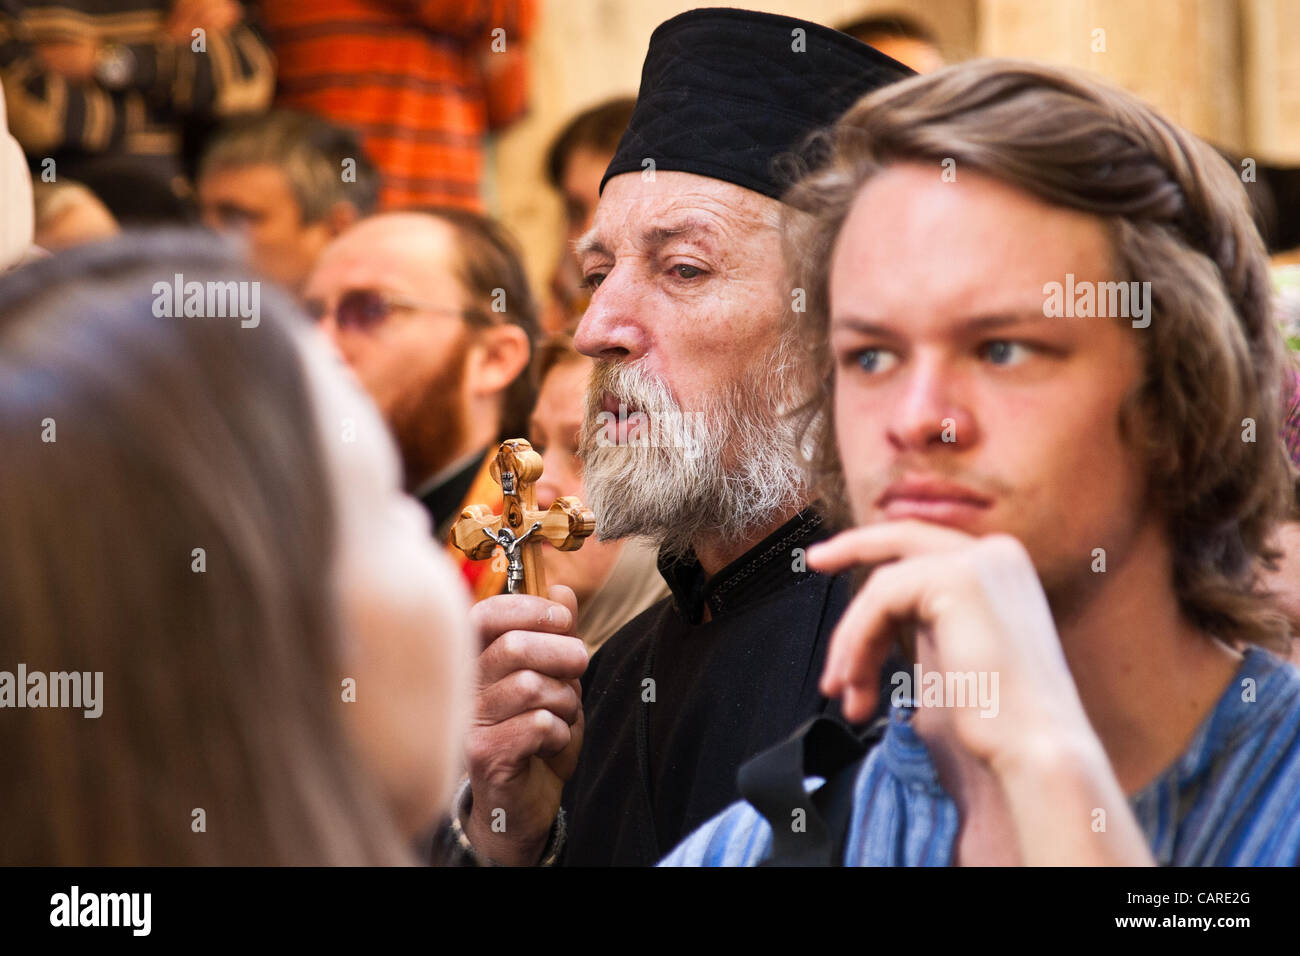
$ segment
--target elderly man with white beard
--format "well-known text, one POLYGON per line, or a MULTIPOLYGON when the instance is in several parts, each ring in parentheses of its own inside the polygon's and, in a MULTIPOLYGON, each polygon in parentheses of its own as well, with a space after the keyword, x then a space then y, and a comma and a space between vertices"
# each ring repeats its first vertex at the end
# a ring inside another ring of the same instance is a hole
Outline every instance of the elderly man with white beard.
POLYGON ((567 589, 552 588, 553 601, 518 594, 485 599, 471 613, 482 644, 476 717, 467 745, 469 776, 447 836, 458 862, 485 864, 648 865, 737 795, 736 772, 743 762, 830 707, 816 686, 830 633, 849 597, 848 581, 807 571, 802 553, 832 530, 809 501, 796 429, 787 415, 809 390, 793 373, 795 342, 783 322, 793 294, 783 281, 779 199, 791 179, 785 157, 867 92, 910 74, 905 67, 848 37, 804 20, 733 10, 695 10, 665 22, 652 35, 635 113, 605 176, 592 230, 577 243, 582 272, 594 294, 575 337, 578 349, 595 359, 582 442, 586 491, 601 538, 644 537, 656 544, 671 596, 626 624, 590 661, 572 626, 576 610, 567 589))

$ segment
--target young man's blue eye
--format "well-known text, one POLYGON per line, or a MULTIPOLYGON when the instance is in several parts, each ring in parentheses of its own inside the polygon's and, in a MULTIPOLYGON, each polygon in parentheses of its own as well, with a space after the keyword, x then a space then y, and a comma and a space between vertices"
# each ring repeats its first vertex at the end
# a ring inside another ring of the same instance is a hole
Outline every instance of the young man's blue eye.
POLYGON ((986 344, 983 349, 986 358, 994 364, 1001 365, 1013 364, 1022 359, 1028 354, 1026 348, 1019 343, 1003 340, 998 340, 986 344))
POLYGON ((895 356, 887 350, 874 348, 862 351, 858 356, 857 360, 860 367, 863 371, 873 374, 883 371, 892 366, 895 356))

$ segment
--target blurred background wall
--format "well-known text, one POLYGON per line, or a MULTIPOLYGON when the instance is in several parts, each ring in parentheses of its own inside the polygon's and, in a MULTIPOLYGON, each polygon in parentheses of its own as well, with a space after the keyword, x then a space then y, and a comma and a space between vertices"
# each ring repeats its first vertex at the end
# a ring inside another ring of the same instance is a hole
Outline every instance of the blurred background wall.
MULTIPOLYGON (((788 0, 780 2, 734 0, 732 5, 801 17, 835 26, 869 13, 902 12, 920 21, 936 33, 950 62, 977 56, 1025 57, 1092 70, 1136 92, 1197 133, 1219 145, 1265 161, 1300 163, 1300 0, 788 0)), ((552 135, 577 111, 617 94, 635 94, 649 37, 656 25, 679 12, 709 3, 674 0, 543 0, 539 29, 530 49, 532 90, 530 114, 495 143, 494 207, 523 240, 531 277, 541 290, 558 253, 556 237, 562 232, 560 203, 545 183, 541 161, 552 135)))

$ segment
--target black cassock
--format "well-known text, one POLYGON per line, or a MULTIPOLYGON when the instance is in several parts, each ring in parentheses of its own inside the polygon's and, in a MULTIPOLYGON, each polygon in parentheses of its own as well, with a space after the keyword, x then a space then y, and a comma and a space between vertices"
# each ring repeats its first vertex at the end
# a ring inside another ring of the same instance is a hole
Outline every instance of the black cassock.
POLYGON ((563 793, 568 832, 560 862, 565 865, 651 865, 699 825, 739 798, 735 773, 746 759, 784 739, 808 718, 824 712, 838 714, 838 705, 819 694, 818 684, 830 636, 851 595, 849 573, 830 577, 804 570, 803 549, 831 534, 821 514, 806 510, 708 581, 693 558, 659 567, 673 594, 623 626, 593 657, 583 678, 585 733, 578 769, 563 793), (706 602, 711 620, 701 623, 706 602))

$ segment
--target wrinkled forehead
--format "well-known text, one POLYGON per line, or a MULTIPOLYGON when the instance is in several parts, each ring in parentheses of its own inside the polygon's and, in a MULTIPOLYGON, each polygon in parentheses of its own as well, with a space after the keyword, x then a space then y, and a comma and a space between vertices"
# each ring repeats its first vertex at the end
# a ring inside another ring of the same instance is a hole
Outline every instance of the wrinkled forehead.
POLYGON ((777 200, 729 182, 689 173, 648 169, 640 173, 624 173, 610 179, 600 197, 591 231, 579 241, 579 251, 593 247, 609 248, 623 242, 666 238, 676 233, 695 232, 718 241, 737 242, 764 230, 776 230, 780 228, 782 206, 777 200))

